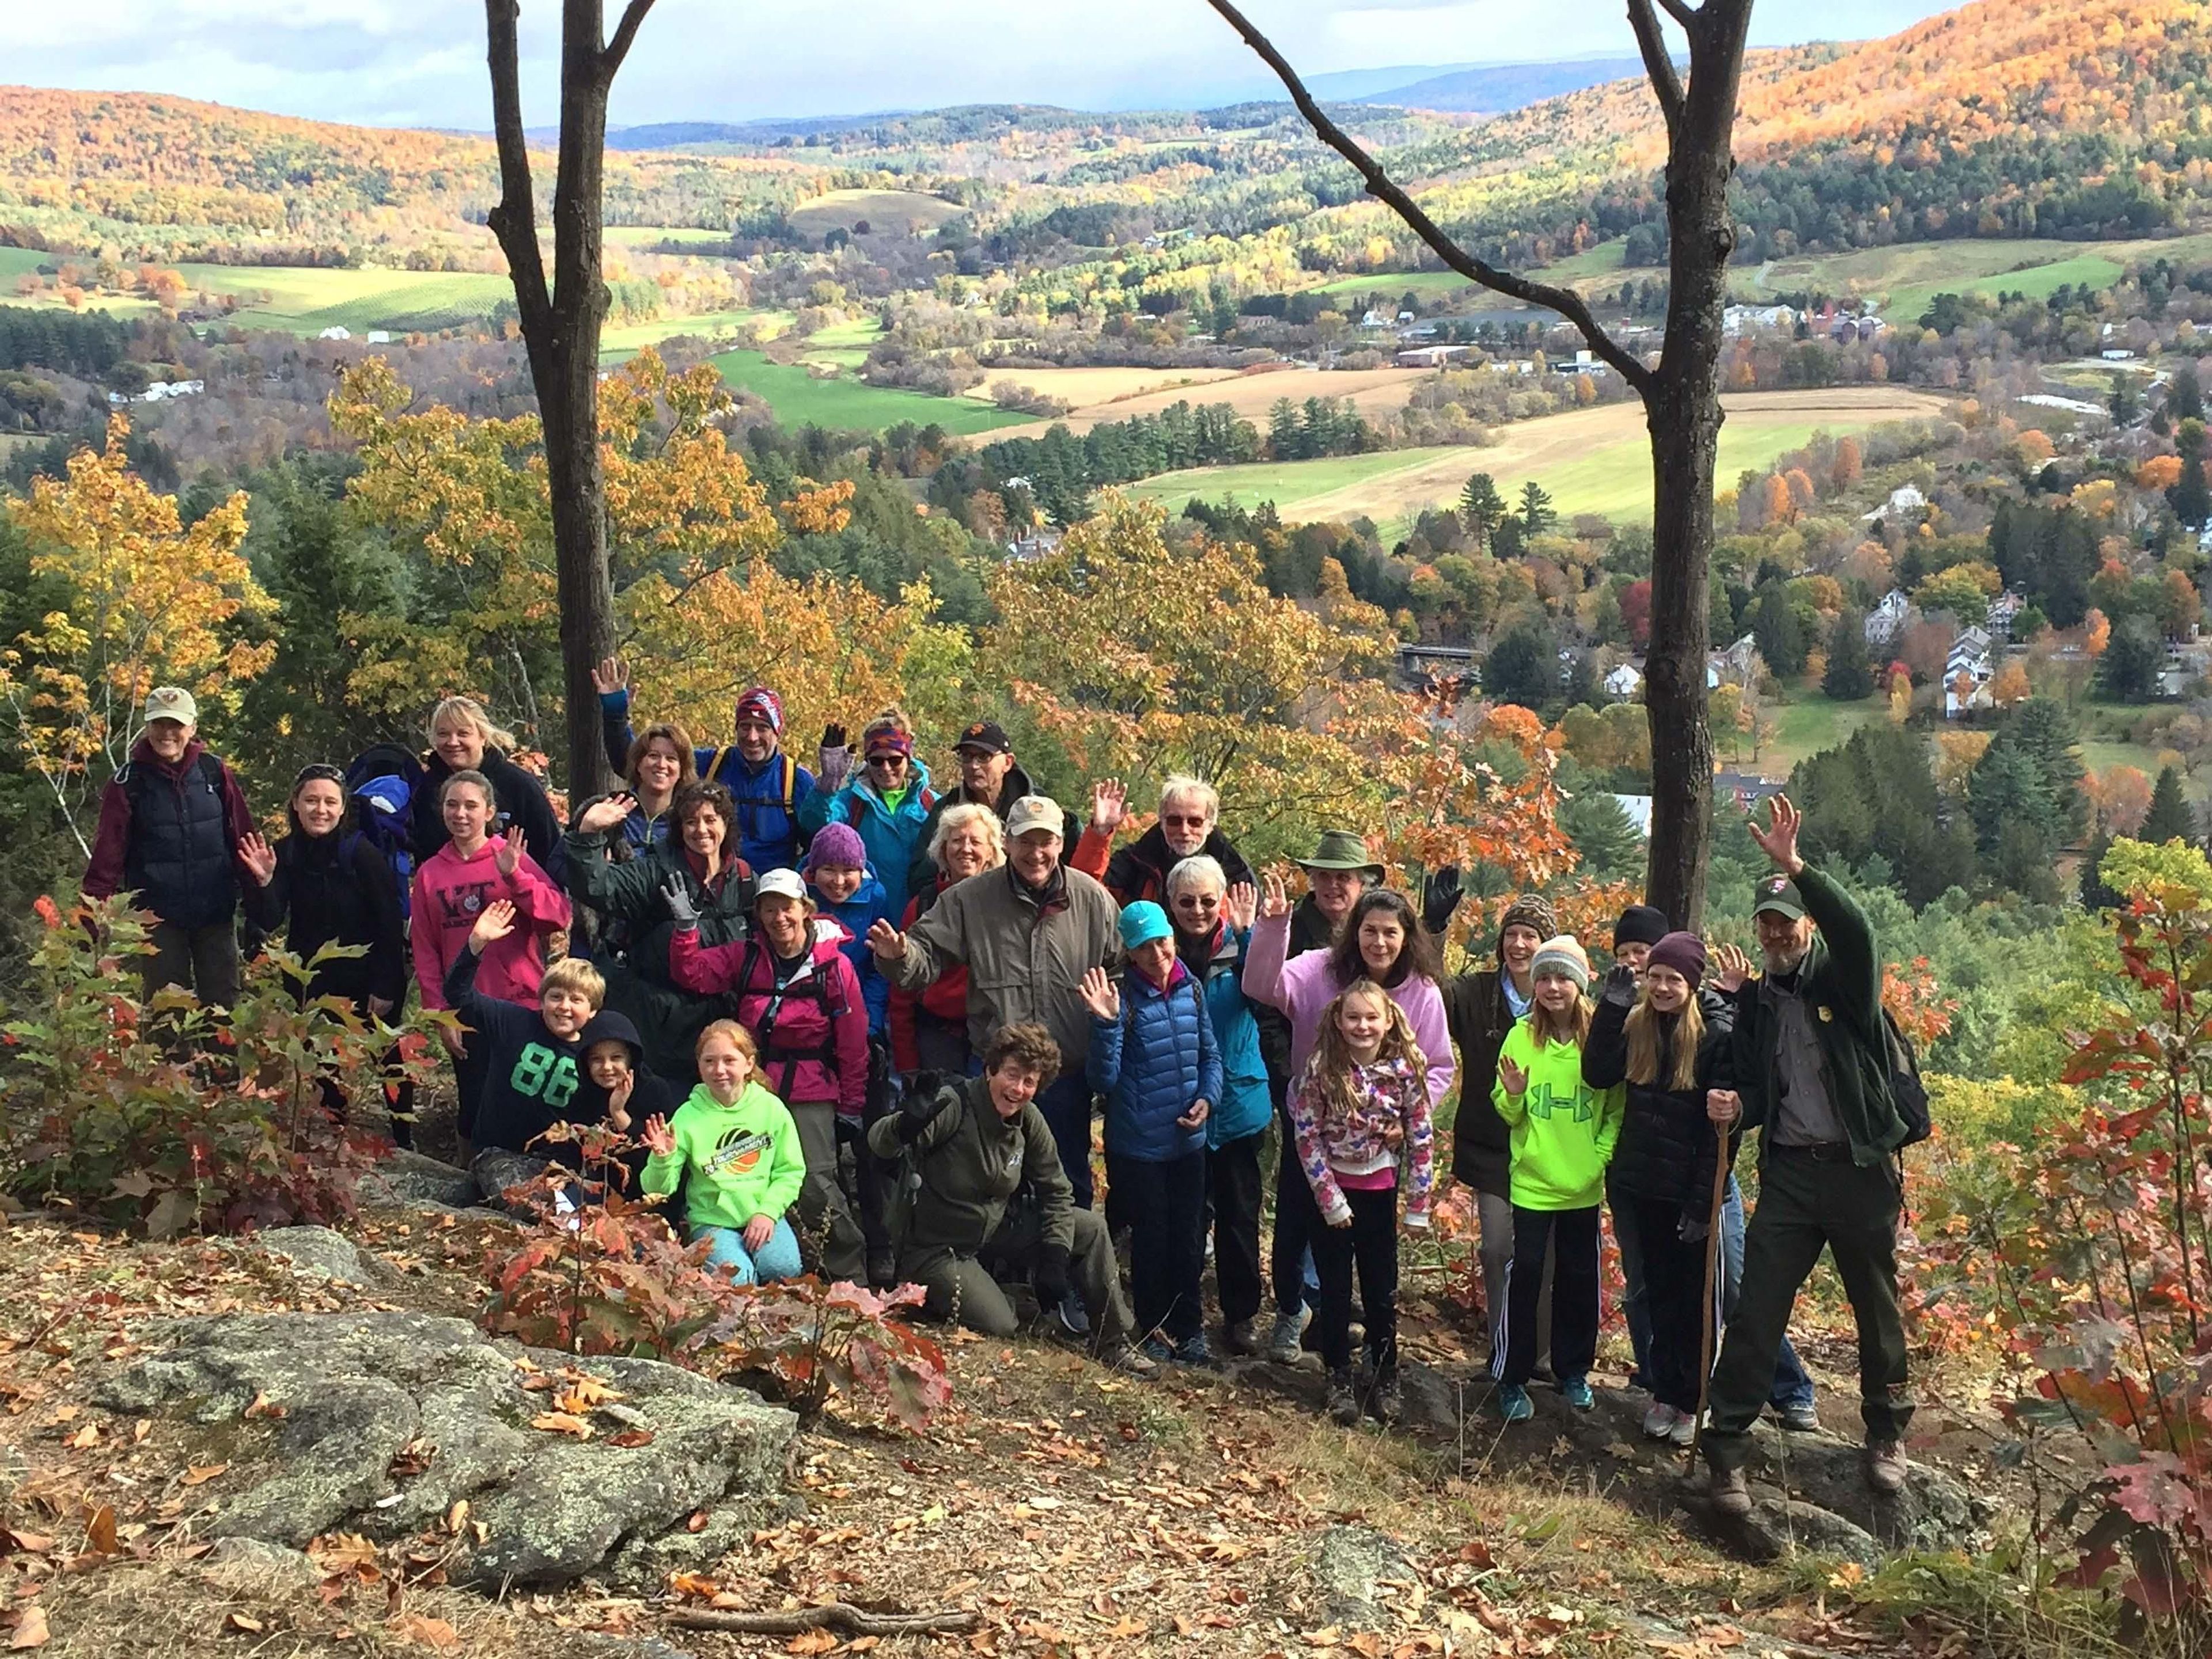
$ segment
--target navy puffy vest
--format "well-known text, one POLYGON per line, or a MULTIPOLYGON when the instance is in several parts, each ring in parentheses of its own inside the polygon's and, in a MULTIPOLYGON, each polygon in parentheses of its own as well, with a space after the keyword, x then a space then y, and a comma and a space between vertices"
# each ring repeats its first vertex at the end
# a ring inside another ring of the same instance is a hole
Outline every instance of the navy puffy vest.
POLYGON ((125 885, 137 895, 137 902, 163 921, 189 930, 220 924, 234 915, 237 890, 220 761, 204 751, 180 780, 160 766, 134 760, 125 780, 133 809, 125 859, 125 885))

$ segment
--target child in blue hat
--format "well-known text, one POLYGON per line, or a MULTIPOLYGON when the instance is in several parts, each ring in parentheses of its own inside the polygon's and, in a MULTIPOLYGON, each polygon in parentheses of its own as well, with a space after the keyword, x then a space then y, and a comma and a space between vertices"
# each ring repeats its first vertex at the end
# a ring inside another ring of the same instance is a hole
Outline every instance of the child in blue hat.
POLYGON ((1154 1358, 1206 1364, 1212 1359, 1202 1324, 1206 1120, 1223 1088, 1223 1067, 1202 986, 1177 957, 1171 923, 1159 904, 1143 900, 1123 909, 1119 927, 1128 964, 1118 983, 1100 968, 1087 973, 1080 991, 1094 1020, 1086 1073, 1092 1090, 1107 1097, 1105 1137, 1108 1179, 1119 1215, 1131 1224, 1131 1296, 1145 1350, 1154 1358))

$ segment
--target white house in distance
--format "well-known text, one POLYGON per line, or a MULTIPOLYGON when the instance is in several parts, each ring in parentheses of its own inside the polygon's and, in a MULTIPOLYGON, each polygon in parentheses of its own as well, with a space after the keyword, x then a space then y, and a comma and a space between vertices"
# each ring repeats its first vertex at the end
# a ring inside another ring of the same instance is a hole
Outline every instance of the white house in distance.
POLYGON ((1606 696, 1617 702, 1626 702, 1632 699, 1639 694, 1644 677, 1632 664, 1624 662, 1615 667, 1605 676, 1602 684, 1606 696))
POLYGON ((1754 636, 1747 634, 1723 650, 1715 652, 1709 657, 1707 683, 1709 691, 1724 684, 1743 684, 1750 678, 1758 653, 1754 636))
POLYGON ((1993 706, 1987 686, 1993 677, 1990 635, 1983 628, 1970 626, 1960 632, 1948 656, 1944 672, 1944 708, 1947 720, 1993 706))
POLYGON ((1866 641, 1871 647, 1886 648, 1894 644, 1903 631, 1912 609, 1910 600, 1901 589, 1893 588, 1886 593, 1864 618, 1863 632, 1866 641))
POLYGON ((1431 344, 1400 349, 1395 356, 1397 367, 1419 368, 1440 368, 1455 358, 1469 354, 1473 348, 1463 344, 1431 344))
POLYGON ((1924 512, 1928 503, 1924 495, 1916 485, 1905 484, 1893 490, 1885 505, 1863 516, 1863 522, 1871 523, 1908 515, 1917 515, 1924 512))
POLYGON ((321 340, 331 341, 348 341, 352 337, 350 331, 343 325, 331 325, 322 330, 316 337, 321 340))

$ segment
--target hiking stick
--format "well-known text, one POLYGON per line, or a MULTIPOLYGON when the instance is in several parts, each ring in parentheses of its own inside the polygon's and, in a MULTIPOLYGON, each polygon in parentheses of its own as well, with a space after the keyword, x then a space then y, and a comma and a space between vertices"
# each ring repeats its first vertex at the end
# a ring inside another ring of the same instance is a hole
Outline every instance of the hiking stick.
POLYGON ((1716 1285, 1721 1237, 1722 1218, 1730 1163, 1726 1155, 1729 1136, 1723 1128, 1717 1132, 1714 1177, 1709 1210, 1704 1265, 1698 1397, 1690 1449, 1690 1467, 1694 1469, 1701 1443, 1709 1404, 1717 1336, 1716 1285))

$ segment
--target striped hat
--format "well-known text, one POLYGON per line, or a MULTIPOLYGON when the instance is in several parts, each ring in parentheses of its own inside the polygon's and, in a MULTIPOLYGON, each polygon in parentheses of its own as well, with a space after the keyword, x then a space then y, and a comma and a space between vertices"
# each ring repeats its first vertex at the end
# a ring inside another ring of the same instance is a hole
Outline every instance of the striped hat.
POLYGON ((1546 940, 1538 949, 1531 965, 1532 980, 1544 978, 1547 975, 1568 976, 1583 992, 1587 992, 1592 975, 1587 955, 1577 939, 1570 934, 1561 934, 1546 940))

